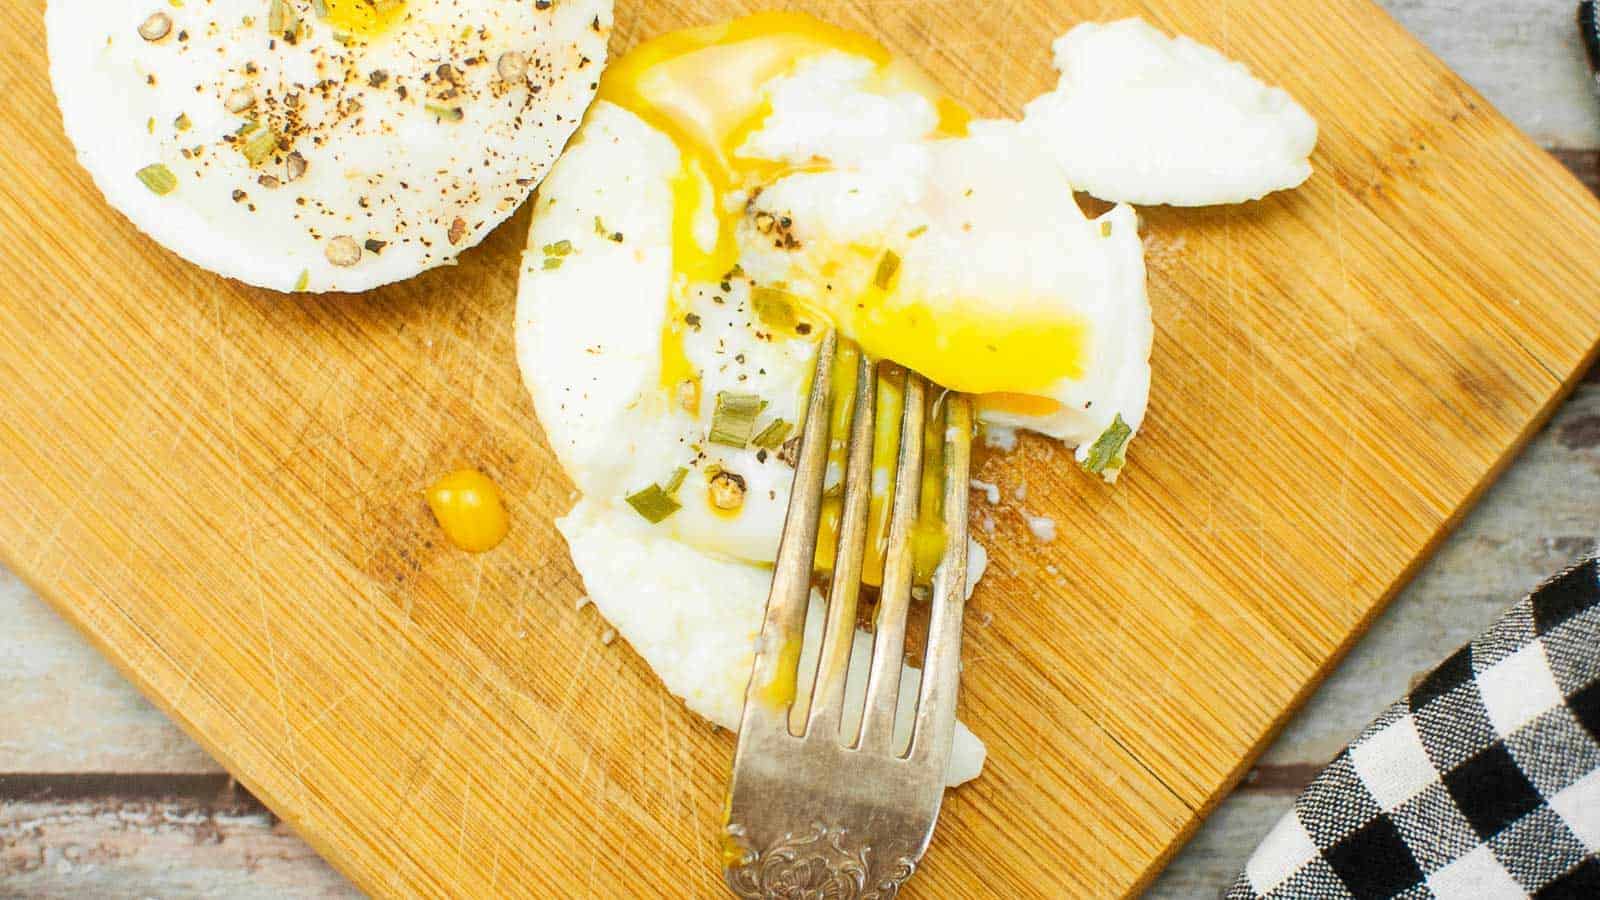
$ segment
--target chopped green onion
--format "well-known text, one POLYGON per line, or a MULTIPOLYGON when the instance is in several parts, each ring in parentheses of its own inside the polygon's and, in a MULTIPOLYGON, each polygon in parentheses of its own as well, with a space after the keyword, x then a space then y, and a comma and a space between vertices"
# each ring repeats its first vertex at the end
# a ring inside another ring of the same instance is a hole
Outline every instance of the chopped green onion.
POLYGON ((660 523, 680 509, 681 505, 659 485, 653 484, 625 498, 638 514, 652 524, 660 523))
POLYGON ((1104 238, 1108 238, 1112 235, 1113 229, 1113 225, 1111 221, 1101 221, 1100 230, 1101 236, 1104 238))
POLYGON ((289 0, 270 0, 267 27, 270 34, 281 36, 285 36, 297 30, 300 24, 298 14, 289 0))
POLYGON ((147 166, 137 171, 136 176, 149 190, 160 196, 168 194, 176 188, 178 183, 177 178, 167 166, 158 163, 147 166))
POLYGON ((773 329, 793 329, 797 322, 796 310, 791 295, 784 290, 770 287, 755 287, 752 292, 751 299, 752 307, 762 323, 773 329))
POLYGON ((792 427, 786 421, 780 418, 775 420, 759 432, 751 441, 755 446, 770 450, 780 448, 788 436, 792 427))
POLYGON ((543 269, 547 271, 559 269, 564 261, 562 257, 557 257, 547 256, 544 260, 543 265, 543 269))
POLYGON ((303 269, 298 278, 293 288, 293 292, 302 292, 306 290, 309 282, 309 270, 303 269))
POLYGON ((443 121, 458 122, 464 118, 463 110, 458 106, 451 106, 429 103, 425 105, 425 109, 443 121))
POLYGON ((688 474, 688 469, 684 467, 678 467, 669 478, 667 482, 662 486, 663 491, 669 495, 675 494, 682 485, 688 474))
POLYGON ((563 257, 569 255, 573 250, 573 246, 570 240, 561 240, 553 243, 544 245, 543 250, 546 255, 551 256, 563 257))
POLYGON ((908 232, 907 233, 907 238, 912 239, 919 237, 928 231, 928 226, 925 224, 917 227, 908 232))
POLYGON ((174 126, 177 131, 187 131, 191 126, 191 121, 186 114, 180 114, 174 121, 174 126))
POLYGON ((1086 458, 1081 464, 1082 468, 1093 474, 1099 474, 1120 469, 1125 463, 1126 447, 1132 436, 1133 431, 1118 413, 1112 423, 1092 445, 1086 458))
POLYGON ((893 250, 886 250, 879 262, 874 277, 874 286, 880 290, 887 291, 899 270, 901 263, 900 257, 893 250))
POLYGON ((718 392, 708 440, 713 443, 742 448, 748 445, 754 431, 756 419, 766 404, 758 395, 723 392, 718 392))
POLYGON ((235 144, 251 165, 257 165, 263 162, 277 149, 278 139, 271 129, 263 126, 255 119, 243 126, 238 133, 243 138, 235 144))

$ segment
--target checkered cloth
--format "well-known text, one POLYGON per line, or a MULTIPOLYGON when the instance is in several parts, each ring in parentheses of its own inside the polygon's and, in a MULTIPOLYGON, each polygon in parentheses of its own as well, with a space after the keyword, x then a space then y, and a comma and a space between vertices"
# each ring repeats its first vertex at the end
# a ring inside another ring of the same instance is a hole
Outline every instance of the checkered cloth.
POLYGON ((1294 898, 1600 898, 1600 562, 1590 560, 1552 579, 1507 612, 1492 628, 1450 657, 1373 723, 1316 778, 1255 852, 1227 896, 1231 900, 1294 898))

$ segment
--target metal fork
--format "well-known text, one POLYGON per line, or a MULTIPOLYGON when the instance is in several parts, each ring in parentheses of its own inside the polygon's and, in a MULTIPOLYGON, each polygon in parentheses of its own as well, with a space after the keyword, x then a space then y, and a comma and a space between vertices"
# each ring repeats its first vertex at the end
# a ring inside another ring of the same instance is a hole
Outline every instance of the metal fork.
POLYGON ((847 673, 854 639, 870 497, 877 381, 874 363, 861 355, 848 448, 837 550, 809 707, 802 708, 794 686, 806 680, 797 672, 809 599, 828 457, 831 379, 838 338, 830 332, 821 343, 796 465, 796 473, 741 726, 730 789, 724 855, 726 884, 740 897, 891 898, 914 872, 929 843, 941 804, 954 733, 961 633, 967 578, 967 506, 972 414, 969 398, 953 393, 943 397, 943 519, 946 539, 942 561, 934 577, 926 657, 908 746, 896 741, 895 726, 913 578, 912 527, 918 515, 928 383, 908 370, 888 546, 860 732, 843 735, 847 673))

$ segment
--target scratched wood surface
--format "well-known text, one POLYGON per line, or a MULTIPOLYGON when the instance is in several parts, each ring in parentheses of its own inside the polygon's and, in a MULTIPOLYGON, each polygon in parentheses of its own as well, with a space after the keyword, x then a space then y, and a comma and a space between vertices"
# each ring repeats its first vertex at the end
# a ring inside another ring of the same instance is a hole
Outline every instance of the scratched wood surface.
MULTIPOLYGON (((0 152, 0 165, 30 177, 4 181, 5 274, 14 291, 0 318, 15 347, 0 354, 0 553, 279 814, 360 884, 378 893, 532 891, 710 891, 711 825, 729 744, 664 700, 631 654, 601 652, 549 520, 568 501, 515 382, 507 335, 516 223, 450 271, 368 297, 286 301, 209 278, 152 247, 99 205, 58 135, 35 43, 9 35, 3 74, 23 126, 0 152), (510 544, 487 559, 466 560, 437 548, 416 491, 431 473, 464 460, 492 470, 511 490, 518 527, 510 544)), ((1600 246, 1593 201, 1376 10, 1352 2, 1281 17, 1281 4, 1148 3, 1138 8, 1160 23, 1220 44, 1300 95, 1325 124, 1318 177, 1300 193, 1239 211, 1150 215, 1158 372, 1152 423, 1134 473, 1115 493, 1073 477, 1059 452, 1033 442, 987 475, 1027 482, 1030 512, 1054 514, 1077 539, 1041 548, 1008 521, 970 638, 964 714, 992 748, 987 778, 952 796, 920 893, 945 896, 976 885, 1013 894, 1116 893, 1145 881, 1252 754, 1570 381, 1592 347, 1598 311, 1583 278, 1600 246)), ((1008 111, 1047 82, 1045 42, 1077 17, 1134 10, 1123 4, 990 4, 914 3, 823 7, 834 18, 878 32, 990 112, 1008 111)), ((682 20, 711 18, 710 5, 621 6, 618 44, 682 20)))

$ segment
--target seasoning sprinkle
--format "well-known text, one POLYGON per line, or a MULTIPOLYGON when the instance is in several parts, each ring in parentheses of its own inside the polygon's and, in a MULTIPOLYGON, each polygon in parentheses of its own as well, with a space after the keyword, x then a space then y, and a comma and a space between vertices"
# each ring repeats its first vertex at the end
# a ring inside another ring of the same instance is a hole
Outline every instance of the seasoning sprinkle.
POLYGON ((496 64, 496 70, 501 79, 508 81, 515 81, 525 78, 528 66, 528 58, 526 54, 514 51, 508 51, 500 55, 496 64))
POLYGON ((236 114, 244 112, 255 105, 255 94, 249 87, 240 87, 230 92, 226 98, 224 105, 228 112, 236 114))
POLYGON ((728 511, 739 509, 743 505, 747 488, 745 479, 737 474, 722 469, 709 483, 708 492, 712 505, 721 510, 728 511))
POLYGON ((163 12, 158 11, 148 16, 137 28, 138 34, 146 41, 153 42, 161 40, 170 33, 172 26, 172 20, 170 16, 163 12))
POLYGON ((330 264, 340 267, 350 267, 359 262, 362 254, 362 247, 350 236, 341 235, 331 238, 325 246, 325 257, 330 264))
POLYGON ((457 122, 464 120, 464 113, 460 106, 449 106, 432 103, 427 103, 424 108, 442 121, 457 122))
POLYGON ((166 165, 158 163, 146 166, 136 172, 136 177, 151 191, 159 196, 164 196, 176 189, 178 183, 175 175, 166 165))

